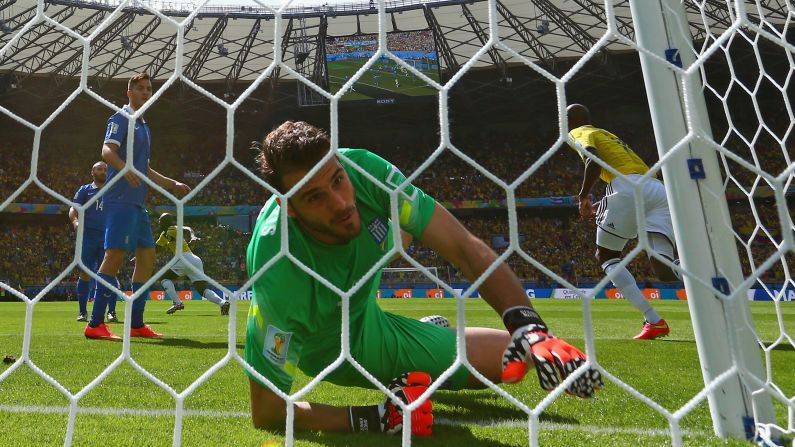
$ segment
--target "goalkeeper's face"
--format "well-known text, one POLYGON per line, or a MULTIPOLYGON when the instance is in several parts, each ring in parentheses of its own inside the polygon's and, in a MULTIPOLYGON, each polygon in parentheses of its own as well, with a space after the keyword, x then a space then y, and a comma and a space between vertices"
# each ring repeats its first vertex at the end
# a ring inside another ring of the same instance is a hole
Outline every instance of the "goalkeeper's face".
MULTIPOLYGON (((329 244, 340 244, 348 242, 357 236, 361 230, 361 220, 356 204, 354 188, 346 172, 337 158, 333 157, 291 197, 288 209, 288 215, 296 220, 303 230, 318 241, 329 244)), ((285 174, 282 178, 282 183, 286 189, 290 189, 304 177, 307 171, 295 171, 285 174)))

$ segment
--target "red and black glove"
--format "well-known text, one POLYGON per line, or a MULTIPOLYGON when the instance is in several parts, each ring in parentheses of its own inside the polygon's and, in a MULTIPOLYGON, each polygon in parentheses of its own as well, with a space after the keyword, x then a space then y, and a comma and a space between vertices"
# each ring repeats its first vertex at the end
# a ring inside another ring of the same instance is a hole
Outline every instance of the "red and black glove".
MULTIPOLYGON (((349 413, 352 432, 373 431, 378 431, 389 434, 397 434, 401 432, 403 425, 403 409, 388 398, 383 404, 368 406, 349 406, 349 413)), ((414 402, 425 392, 432 381, 430 376, 423 372, 408 372, 392 380, 388 386, 391 391, 406 404, 414 402)), ((432 403, 430 399, 426 399, 418 408, 411 412, 412 426, 412 435, 423 436, 431 436, 433 419, 432 412, 432 403)))
MULTIPOLYGON (((516 306, 505 311, 503 318, 505 326, 512 335, 512 339, 503 355, 502 364, 502 381, 506 383, 516 383, 522 380, 528 369, 528 359, 534 363, 541 387, 549 392, 553 390, 581 365, 587 361, 584 353, 560 338, 554 337, 538 314, 529 306, 516 306)), ((601 375, 598 370, 590 369, 578 377, 565 391, 569 394, 584 398, 592 397, 596 390, 604 387, 601 375)))

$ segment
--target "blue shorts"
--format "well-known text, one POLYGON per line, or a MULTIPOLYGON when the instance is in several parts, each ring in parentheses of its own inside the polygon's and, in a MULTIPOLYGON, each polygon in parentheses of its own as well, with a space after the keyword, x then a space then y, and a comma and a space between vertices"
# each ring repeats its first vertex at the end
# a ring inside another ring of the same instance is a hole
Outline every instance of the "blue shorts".
POLYGON ((106 215, 106 223, 104 243, 104 249, 123 249, 129 252, 133 252, 137 249, 144 248, 154 248, 155 244, 151 230, 149 216, 145 208, 136 205, 125 203, 112 203, 104 202, 104 208, 106 215))
POLYGON ((103 261, 105 251, 104 246, 105 235, 103 230, 87 228, 84 231, 81 260, 86 267, 92 271, 96 272, 103 261))

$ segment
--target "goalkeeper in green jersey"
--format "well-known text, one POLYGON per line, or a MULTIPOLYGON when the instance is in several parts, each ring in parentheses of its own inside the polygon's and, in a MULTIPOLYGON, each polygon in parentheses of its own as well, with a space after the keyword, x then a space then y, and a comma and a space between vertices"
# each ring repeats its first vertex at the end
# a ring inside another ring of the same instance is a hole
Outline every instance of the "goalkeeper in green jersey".
MULTIPOLYGON (((267 201, 258 218, 247 252, 248 275, 253 278, 253 298, 248 315, 245 357, 256 373, 249 371, 253 425, 263 428, 284 427, 286 403, 276 390, 288 394, 298 370, 314 377, 341 355, 342 299, 329 285, 342 292, 350 292, 348 329, 351 357, 407 404, 417 399, 456 359, 456 336, 452 330, 382 311, 376 302, 381 270, 370 271, 393 248, 394 230, 408 233, 458 267, 469 280, 475 281, 497 258, 496 254, 431 197, 410 184, 396 194, 399 223, 391 220, 390 193, 406 180, 400 171, 387 161, 364 149, 339 149, 345 159, 333 155, 289 197, 287 204, 274 195, 267 201), (290 245, 280 254, 284 230, 290 245)), ((521 381, 530 366, 536 368, 542 388, 551 390, 577 370, 566 392, 581 397, 591 397, 603 383, 596 369, 576 369, 587 361, 584 353, 553 335, 531 305, 516 275, 502 262, 479 287, 480 294, 501 315, 507 330, 469 327, 465 329, 468 361, 492 383, 521 381)), ((257 162, 265 180, 283 194, 295 186, 331 150, 327 133, 307 123, 287 121, 273 131, 259 144, 257 162)), ((305 402, 295 403, 295 428, 315 430, 399 432, 402 425, 401 407, 388 400, 380 405, 341 407, 305 402)), ((324 377, 325 381, 342 386, 376 388, 348 362, 344 362, 324 377)), ((412 433, 419 435, 431 434, 432 406, 429 398, 412 413, 412 433)), ((462 366, 442 386, 446 389, 483 388, 483 384, 462 366)))

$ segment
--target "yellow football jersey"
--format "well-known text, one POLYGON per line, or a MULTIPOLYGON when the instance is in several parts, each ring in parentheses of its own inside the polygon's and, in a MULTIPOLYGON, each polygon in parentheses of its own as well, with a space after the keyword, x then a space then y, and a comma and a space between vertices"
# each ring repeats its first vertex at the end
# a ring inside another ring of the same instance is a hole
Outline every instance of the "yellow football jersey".
MULTIPOLYGON (((167 231, 161 232, 156 242, 157 245, 166 247, 172 252, 176 253, 176 236, 177 226, 170 226, 167 231)), ((193 233, 191 227, 184 227, 183 238, 183 253, 191 253, 191 250, 189 246, 188 241, 193 239, 193 233)))
MULTIPOLYGON (((588 125, 571 130, 568 135, 567 142, 571 148, 578 152, 582 159, 587 147, 596 148, 596 156, 621 174, 645 174, 649 169, 648 165, 623 141, 608 131, 588 125)), ((616 176, 609 171, 602 168, 600 177, 604 182, 608 183, 616 176)))

